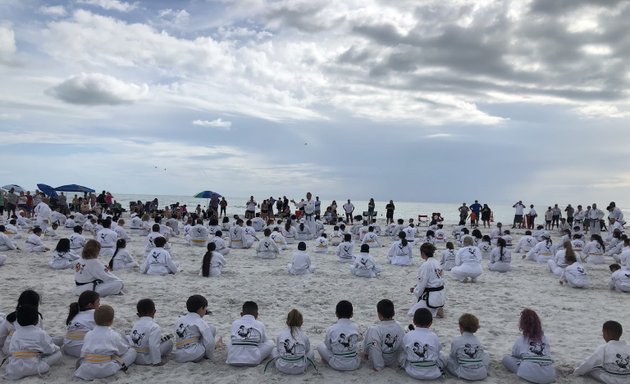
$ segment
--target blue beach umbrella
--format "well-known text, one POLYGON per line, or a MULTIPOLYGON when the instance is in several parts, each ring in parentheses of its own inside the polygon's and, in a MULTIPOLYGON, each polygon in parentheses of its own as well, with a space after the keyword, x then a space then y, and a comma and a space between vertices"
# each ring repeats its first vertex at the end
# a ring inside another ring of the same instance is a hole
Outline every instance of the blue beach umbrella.
POLYGON ((208 191, 204 191, 200 192, 193 196, 195 198, 204 198, 211 199, 214 197, 218 197, 216 198, 223 196, 218 193, 212 191, 206 190, 208 191))
POLYGON ((37 183, 37 188, 47 196, 52 197, 58 197, 58 195, 54 188, 49 185, 41 183, 39 183, 38 185, 37 183))
POLYGON ((83 186, 76 184, 68 184, 70 185, 65 185, 55 188, 56 191, 71 192, 77 192, 90 193, 95 192, 95 190, 91 188, 83 186))

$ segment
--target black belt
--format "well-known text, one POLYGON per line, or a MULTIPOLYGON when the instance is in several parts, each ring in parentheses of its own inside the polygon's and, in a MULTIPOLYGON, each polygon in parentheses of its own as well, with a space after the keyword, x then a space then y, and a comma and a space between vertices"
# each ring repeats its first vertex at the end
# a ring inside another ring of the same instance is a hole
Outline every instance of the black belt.
POLYGON ((99 279, 97 279, 95 280, 90 282, 80 283, 75 281, 76 286, 81 286, 89 284, 92 284, 93 286, 92 290, 94 291, 97 285, 98 285, 104 282, 103 281, 99 279))

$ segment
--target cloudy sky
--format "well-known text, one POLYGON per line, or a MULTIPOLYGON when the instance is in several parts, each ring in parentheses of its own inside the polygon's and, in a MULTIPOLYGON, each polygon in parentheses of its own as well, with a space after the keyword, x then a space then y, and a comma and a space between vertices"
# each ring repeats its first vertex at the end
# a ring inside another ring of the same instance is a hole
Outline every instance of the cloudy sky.
POLYGON ((541 202, 623 201, 630 193, 630 67, 630 1, 563 0, 465 1, 425 0, 189 0, 173 1, 71 0, 65 1, 1 0, 0 15, 0 184, 17 183, 32 188, 38 181, 54 185, 77 183, 121 193, 193 194, 207 188, 230 196, 296 194, 309 190, 323 196, 445 202, 479 200, 501 202, 519 199, 541 202))

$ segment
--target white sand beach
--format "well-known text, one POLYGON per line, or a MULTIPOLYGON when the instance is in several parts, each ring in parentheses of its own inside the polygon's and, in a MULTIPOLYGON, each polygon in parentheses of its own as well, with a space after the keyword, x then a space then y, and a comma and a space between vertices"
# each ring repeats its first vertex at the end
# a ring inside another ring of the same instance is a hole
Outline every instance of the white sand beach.
MULTIPOLYGON (((283 328, 288 310, 298 308, 304 315, 304 329, 314 349, 322 340, 326 329, 335 319, 334 308, 338 300, 347 299, 354 304, 354 320, 363 332, 377 320, 375 306, 380 299, 389 298, 396 304, 396 319, 404 326, 410 322, 405 315, 415 298, 408 289, 415 284, 415 276, 420 262, 418 246, 414 248, 414 266, 403 267, 386 264, 388 247, 393 239, 383 237, 386 247, 370 250, 384 270, 378 278, 370 279, 351 276, 348 264, 338 263, 332 246, 327 254, 310 254, 317 273, 305 276, 289 276, 285 270, 294 248, 283 251, 277 260, 254 259, 255 250, 234 250, 226 257, 227 265, 219 278, 201 278, 198 273, 204 248, 186 246, 183 236, 171 239, 173 257, 183 269, 181 273, 165 277, 149 276, 130 270, 115 272, 125 283, 125 295, 102 298, 101 303, 113 306, 116 312, 114 327, 121 332, 129 332, 136 317, 135 304, 141 298, 153 298, 157 307, 156 319, 165 334, 172 332, 171 325, 185 310, 185 301, 190 294, 203 294, 208 300, 212 314, 205 319, 215 326, 224 340, 229 339, 229 325, 239 314, 244 300, 256 300, 260 309, 260 320, 266 325, 269 337, 274 338, 283 328)), ((469 312, 480 318, 481 328, 477 334, 491 357, 489 383, 510 383, 521 381, 501 365, 502 355, 509 353, 519 332, 517 323, 520 311, 527 306, 536 310, 541 317, 544 330, 550 341, 552 354, 557 370, 558 383, 591 383, 591 379, 571 375, 574 366, 602 343, 601 326, 606 319, 620 321, 627 333, 621 338, 627 340, 630 330, 628 296, 608 289, 608 265, 586 265, 592 284, 592 288, 583 290, 561 286, 545 265, 523 260, 519 254, 513 254, 513 271, 505 274, 490 272, 486 269, 476 283, 463 284, 447 277, 448 300, 444 319, 435 319, 432 327, 440 339, 443 353, 449 353, 451 340, 459 334, 457 320, 462 313, 469 312)), ((179 364, 171 360, 163 367, 132 366, 127 372, 99 382, 135 383, 147 381, 154 383, 182 383, 205 382, 224 383, 283 382, 336 383, 372 383, 414 382, 403 370, 387 368, 377 374, 364 363, 358 371, 339 373, 322 364, 316 354, 317 372, 310 367, 305 375, 296 377, 284 375, 271 368, 264 374, 262 365, 254 368, 234 368, 225 364, 226 348, 217 350, 213 360, 199 363, 179 364)), ((40 310, 44 317, 45 329, 52 335, 63 335, 68 305, 78 298, 74 294, 73 270, 56 271, 48 268, 49 254, 33 254, 22 251, 7 251, 8 261, 0 270, 0 312, 8 313, 14 309, 16 300, 22 290, 31 288, 43 295, 40 310)), ((76 359, 64 356, 62 366, 55 366, 42 378, 34 377, 23 379, 22 383, 65 383, 71 381, 76 359)), ((132 234, 128 249, 138 261, 142 261, 145 237, 132 234)), ((45 239, 47 245, 53 249, 57 240, 45 239)), ((443 383, 461 382, 449 375, 443 383)), ((516 230, 514 245, 525 230, 516 230)), ((59 229, 59 235, 69 236, 69 229, 59 229)))

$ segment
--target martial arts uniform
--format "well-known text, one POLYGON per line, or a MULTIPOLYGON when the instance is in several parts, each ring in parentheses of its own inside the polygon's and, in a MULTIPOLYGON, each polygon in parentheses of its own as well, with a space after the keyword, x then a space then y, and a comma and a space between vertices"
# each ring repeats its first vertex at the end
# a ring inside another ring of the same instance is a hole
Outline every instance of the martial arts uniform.
POLYGON ((587 288, 590 284, 587 274, 583 266, 579 262, 575 262, 572 264, 567 266, 564 270, 561 280, 567 283, 570 287, 575 288, 587 288))
POLYGON ((97 259, 87 259, 80 258, 75 265, 75 275, 74 275, 76 287, 74 291, 76 295, 80 295, 83 291, 93 290, 100 294, 101 297, 120 294, 123 287, 123 283, 121 279, 111 273, 107 267, 97 259))
POLYGON ((583 250, 583 253, 585 261, 592 264, 601 264, 605 263, 604 250, 600 244, 594 240, 586 244, 583 250))
POLYGON ((468 277, 473 281, 482 274, 482 268, 481 264, 482 256, 478 247, 472 246, 467 246, 459 249, 456 255, 456 266, 451 269, 452 274, 458 281, 465 281, 468 277))
POLYGON ((259 243, 257 247, 256 253, 256 257, 267 259, 274 259, 280 254, 280 250, 277 244, 269 237, 264 237, 259 243))
POLYGON ((377 277, 380 272, 381 272, 381 268, 377 265, 374 259, 370 254, 362 251, 359 255, 354 258, 354 261, 350 269, 352 274, 356 276, 370 278, 377 277))
POLYGON ((350 371, 358 369, 360 365, 360 360, 358 354, 358 347, 359 330, 355 323, 346 318, 341 318, 331 326, 327 330, 324 342, 318 345, 317 349, 323 361, 327 362, 331 368, 340 371, 350 371))
POLYGON ((47 227, 42 233, 43 236, 48 239, 58 239, 59 237, 57 233, 52 227, 47 227))
POLYGON ((630 269, 628 265, 630 261, 630 247, 624 247, 621 253, 618 258, 618 261, 622 269, 630 269))
POLYGON ((80 253, 84 246, 86 242, 85 238, 80 234, 76 233, 74 233, 69 237, 70 243, 70 249, 75 252, 80 253))
POLYGON ((265 221, 261 218, 260 217, 256 217, 252 219, 252 226, 256 232, 262 232, 265 225, 265 221))
POLYGON ((63 339, 62 350, 64 354, 75 357, 80 357, 84 339, 86 334, 96 326, 94 319, 94 308, 78 312, 66 327, 67 331, 63 339))
POLYGON ((255 366, 259 364, 270 355, 275 346, 273 341, 267 338, 264 324, 257 320, 251 315, 244 315, 232 323, 230 341, 228 344, 228 350, 226 363, 230 365, 239 366, 255 366))
POLYGON ((341 262, 352 262, 354 257, 353 252, 354 244, 352 241, 348 242, 343 241, 337 248, 336 253, 336 254, 341 262))
POLYGON ((23 238, 22 237, 22 236, 19 231, 19 230, 15 225, 11 224, 6 224, 5 226, 5 230, 4 234, 10 238, 8 239, 14 240, 23 238))
POLYGON ((533 383, 542 384, 547 384, 555 381, 555 369, 550 354, 550 346, 546 337, 543 334, 541 342, 531 341, 524 336, 519 336, 513 347, 511 355, 504 356, 503 361, 503 365, 510 371, 516 373, 518 377, 533 383))
POLYGON ((65 228, 69 229, 73 229, 76 224, 75 220, 73 218, 69 218, 65 221, 64 226, 65 228))
POLYGON ((445 366, 445 360, 440 354, 440 343, 437 335, 431 329, 417 327, 416 329, 407 333, 403 339, 403 352, 400 359, 401 366, 411 378, 422 380, 433 380, 442 377, 442 370, 445 366))
POLYGON ((594 208, 589 211, 588 216, 587 214, 590 224, 590 231, 591 235, 593 234, 597 234, 599 235, 601 231, 601 224, 600 220, 604 218, 605 215, 604 215, 603 211, 598 208, 594 208))
POLYGON ((456 264, 456 251, 453 249, 446 249, 444 250, 443 250, 441 255, 442 255, 440 264, 442 268, 443 271, 450 271, 456 264))
POLYGON ((221 226, 217 225, 208 225, 207 227, 209 235, 212 236, 214 236, 215 233, 220 230, 222 231, 222 230, 221 226))
POLYGON ((84 233, 85 232, 94 233, 94 224, 89 220, 87 220, 83 225, 82 228, 84 233))
POLYGON ((249 248, 253 245, 253 241, 249 242, 245 234, 243 227, 239 226, 240 225, 235 225, 230 229, 229 233, 230 239, 230 243, 229 247, 233 249, 238 249, 249 248))
POLYGON ((36 226, 39 226, 43 230, 47 228, 47 223, 51 223, 51 215, 52 211, 48 205, 44 202, 40 202, 33 210, 34 216, 36 219, 36 226))
POLYGON ((276 345, 272 352, 272 356, 275 360, 275 367, 281 372, 288 374, 303 374, 308 367, 309 363, 313 361, 313 353, 310 349, 310 343, 308 337, 298 328, 294 330, 294 334, 291 333, 291 328, 281 331, 276 340, 276 345))
POLYGON ((4 377, 10 380, 16 380, 28 376, 41 375, 49 371, 51 365, 58 363, 63 358, 58 346, 54 344, 51 337, 39 327, 33 325, 17 327, 12 337, 9 349, 8 363, 6 369, 4 377))
POLYGON ((216 236, 215 236, 209 241, 215 243, 216 248, 215 250, 220 253, 224 256, 226 256, 229 254, 230 250, 226 245, 224 239, 220 237, 216 236))
POLYGON ((530 251, 537 243, 538 242, 533 236, 529 235, 525 235, 520 239, 515 250, 516 253, 524 252, 525 253, 530 251))
POLYGON ((50 215, 51 223, 51 224, 56 223, 61 227, 64 227, 68 219, 65 215, 57 211, 52 211, 50 215))
POLYGON ((297 231, 295 227, 294 226, 290 226, 288 230, 284 227, 283 228, 282 226, 280 230, 282 235, 285 239, 287 244, 294 244, 297 235, 297 231))
POLYGON ((174 360, 179 363, 190 362, 198 362, 204 358, 212 359, 215 347, 215 340, 216 328, 205 321, 196 312, 191 312, 179 318, 174 326, 176 337, 176 349, 174 355, 174 360))
POLYGON ((501 247, 497 247, 492 250, 490 257, 490 261, 488 267, 489 271, 503 272, 507 272, 511 270, 511 251, 505 247, 503 249, 503 254, 501 254, 501 247))
MULTIPOLYGON (((155 239, 159 237, 164 237, 158 232, 152 232, 147 235, 147 240, 145 244, 145 252, 144 256, 147 257, 151 251, 155 248, 155 239)), ((170 247, 171 246, 167 243, 164 247, 165 249, 169 249, 170 247)))
POLYGON ((584 257, 583 254, 583 250, 585 245, 584 241, 580 239, 574 239, 570 241, 572 242, 571 243, 574 251, 578 260, 582 259, 583 261, 584 257))
POLYGON ((289 274, 298 275, 302 275, 314 272, 315 268, 311 266, 311 262, 310 257, 307 252, 298 250, 293 253, 293 257, 292 262, 287 265, 287 270, 289 274))
POLYGON ((492 247, 491 243, 486 242, 482 241, 480 245, 478 247, 481 252, 482 258, 483 259, 489 260, 490 259, 490 255, 492 251, 493 247, 492 247))
POLYGON ((566 251, 564 249, 557 251, 552 259, 548 260, 549 269, 554 275, 561 278, 567 265, 565 258, 566 251))
POLYGON ((173 236, 173 232, 172 228, 164 224, 159 224, 160 228, 160 234, 168 240, 173 236))
POLYGON ((367 355, 367 359, 372 368, 379 371, 386 366, 395 367, 399 364, 400 355, 402 351, 403 340, 405 333, 399 323, 394 320, 383 320, 368 328, 366 332, 363 344, 363 350, 367 355))
MULTIPOLYGON (((305 226, 309 228, 310 236, 316 233, 316 229, 314 217, 315 209, 315 200, 307 200, 297 205, 298 209, 304 207, 304 220, 305 226)), ((299 240, 304 240, 303 238, 299 240)), ((305 239, 307 240, 311 238, 305 239)))
MULTIPOLYGON (((226 264, 226 260, 220 252, 213 251, 209 270, 209 277, 216 277, 220 276, 223 268, 226 264)), ((200 270, 199 274, 202 275, 202 271, 200 270)))
POLYGON ((369 232, 368 233, 367 232, 363 238, 362 243, 363 244, 368 244, 371 248, 374 247, 382 247, 382 244, 379 242, 377 234, 373 232, 369 232))
POLYGON ((111 376, 117 373, 120 369, 125 369, 134 363, 137 354, 135 349, 131 348, 126 338, 116 331, 107 326, 96 326, 84 336, 84 344, 81 351, 81 363, 73 375, 84 380, 91 380, 103 378, 111 376))
POLYGON ((630 380, 630 348, 625 341, 611 340, 605 344, 598 347, 595 352, 576 367, 574 373, 576 375, 584 376, 588 375, 597 381, 607 384, 627 384, 630 380))
POLYGON ((66 252, 59 252, 55 250, 52 253, 52 257, 49 262, 49 266, 53 269, 64 269, 71 268, 75 266, 76 262, 80 257, 72 251, 66 252))
MULTIPOLYGON (((504 239, 506 243, 506 247, 511 248, 513 245, 513 238, 511 235, 507 234, 506 235, 502 235, 501 238, 504 239)), ((495 244, 496 246, 496 241, 495 244)))
POLYGON ((138 263, 136 261, 129 253, 126 249, 122 248, 121 247, 115 255, 113 263, 112 270, 128 269, 138 267, 138 263))
POLYGON ((163 248, 155 247, 146 258, 140 269, 140 272, 151 275, 157 275, 164 276, 170 274, 176 274, 179 270, 178 265, 173 261, 169 252, 163 248))
POLYGON ((553 244, 545 240, 544 240, 535 245, 527 254, 527 259, 530 260, 535 261, 539 263, 547 263, 552 257, 554 253, 553 244))
POLYGON ((123 239, 127 241, 131 240, 129 236, 123 227, 119 225, 117 225, 115 229, 113 229, 116 234, 118 239, 123 239))
POLYGON ((130 229, 133 230, 139 230, 143 229, 143 222, 140 216, 132 216, 130 222, 130 229))
POLYGON ((443 272, 439 263, 434 257, 429 257, 422 264, 418 270, 417 275, 417 282, 413 293, 418 299, 416 303, 412 306, 408 312, 408 316, 413 318, 415 311, 420 308, 426 308, 430 310, 435 317, 437 309, 445 305, 446 297, 444 286, 443 272))
POLYGON ((394 241, 390 247, 388 254, 388 259, 390 264, 395 265, 399 265, 406 266, 411 265, 412 261, 412 248, 409 242, 406 246, 403 246, 401 241, 394 241))
POLYGON ((201 224, 197 224, 192 226, 185 236, 186 242, 190 245, 201 247, 206 247, 208 242, 208 231, 206 227, 201 224))
POLYGON ((112 256, 115 250, 118 237, 118 234, 114 231, 108 228, 104 228, 97 232, 96 239, 101 245, 101 249, 98 257, 106 257, 108 258, 112 256))
POLYGON ((621 292, 626 292, 626 293, 630 292, 630 272, 626 269, 620 269, 611 274, 609 284, 609 289, 614 290, 621 292))
POLYGON ((161 329, 151 316, 141 316, 135 323, 129 336, 128 337, 131 345, 135 350, 137 354, 135 360, 135 364, 144 365, 156 365, 160 363, 163 357, 170 353, 173 348, 173 341, 170 337, 166 337, 162 342, 161 329))
POLYGON ((4 233, 0 233, 0 251, 3 251, 14 250, 17 248, 16 246, 10 238, 4 233))
POLYGON ((43 245, 42 241, 40 237, 34 234, 30 234, 27 238, 24 245, 24 250, 28 252, 44 252, 48 251, 47 247, 43 245))
POLYGON ((167 219, 165 224, 170 230, 169 236, 178 236, 180 233, 179 225, 179 221, 177 219, 173 218, 168 218, 170 219, 167 219))
POLYGON ((447 237, 445 231, 442 229, 437 229, 435 232, 435 238, 436 242, 444 243, 446 241, 447 237))
POLYGON ((460 336, 455 338, 451 343, 451 351, 447 361, 447 370, 456 377, 466 380, 473 381, 483 380, 488 376, 489 357, 481 344, 477 338, 473 333, 463 332, 460 336))
POLYGON ((329 243, 327 238, 320 236, 314 242, 314 248, 313 252, 316 253, 326 253, 328 249, 328 245, 329 243))
POLYGON ((311 228, 305 223, 303 229, 299 229, 301 228, 299 227, 296 228, 296 234, 295 236, 296 240, 303 241, 312 240, 314 231, 311 231, 311 228))
POLYGON ((330 244, 333 246, 337 246, 342 242, 344 237, 344 233, 342 231, 338 230, 339 231, 333 231, 330 237, 330 244))
POLYGON ((411 244, 413 245, 415 243, 415 239, 417 232, 417 228, 413 227, 407 227, 402 231, 404 231, 406 235, 405 239, 411 244))
POLYGON ((251 244, 246 248, 250 248, 257 239, 255 229, 251 226, 245 226, 243 229, 245 240, 245 244, 251 244))

